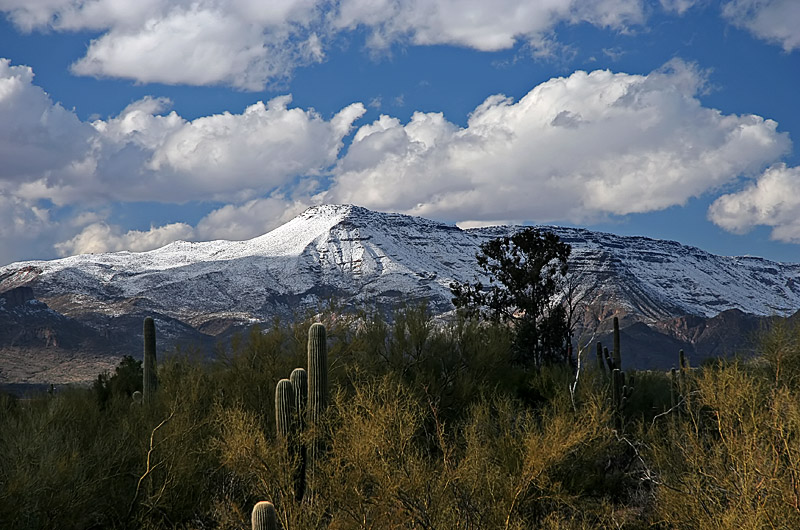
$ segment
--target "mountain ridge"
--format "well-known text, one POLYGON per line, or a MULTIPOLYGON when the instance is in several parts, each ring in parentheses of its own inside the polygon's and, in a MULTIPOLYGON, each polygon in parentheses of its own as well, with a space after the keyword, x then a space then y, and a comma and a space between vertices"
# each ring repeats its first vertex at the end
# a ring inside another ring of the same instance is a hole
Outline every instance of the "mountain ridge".
MULTIPOLYGON (((402 303, 427 301, 435 314, 451 310, 449 282, 480 279, 475 257, 481 243, 521 228, 516 225, 461 229, 457 226, 413 216, 377 212, 353 205, 321 205, 310 208, 282 226, 247 241, 174 242, 153 251, 79 255, 56 260, 16 262, 0 268, 0 293, 25 287, 50 310, 95 330, 102 338, 122 332, 122 327, 145 315, 155 315, 161 335, 168 344, 188 340, 206 343, 235 329, 258 322, 267 323, 276 316, 290 317, 317 308, 332 297, 346 307, 368 305, 387 310, 402 303)), ((782 263, 755 257, 723 257, 675 242, 636 236, 621 236, 579 228, 542 226, 573 246, 569 265, 586 306, 579 316, 581 328, 589 334, 603 333, 611 316, 619 316, 624 327, 640 322, 662 332, 658 324, 686 316, 708 319, 731 309, 758 316, 790 315, 800 307, 800 264, 782 263)), ((130 353, 131 340, 113 354, 130 353)))

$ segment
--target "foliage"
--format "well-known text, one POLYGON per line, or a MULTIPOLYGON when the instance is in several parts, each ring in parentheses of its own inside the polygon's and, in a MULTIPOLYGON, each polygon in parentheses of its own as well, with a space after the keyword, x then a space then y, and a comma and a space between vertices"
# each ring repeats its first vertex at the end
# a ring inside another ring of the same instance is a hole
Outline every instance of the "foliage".
POLYGON ((131 397, 136 390, 141 391, 143 384, 143 376, 142 361, 135 360, 133 357, 126 355, 111 375, 106 372, 99 374, 92 387, 98 401, 103 407, 112 397, 131 397))
POLYGON ((552 232, 544 232, 531 226, 508 236, 500 237, 483 243, 477 257, 478 265, 489 280, 489 286, 484 286, 480 281, 473 284, 455 282, 451 284, 454 305, 472 315, 481 314, 494 321, 513 323, 515 335, 514 345, 517 358, 522 364, 540 366, 545 363, 568 360, 571 333, 567 307, 556 299, 564 285, 568 268, 566 263, 572 248, 552 232))
MULTIPOLYGON (((327 410, 318 421, 324 444, 316 474, 313 499, 296 500, 294 470, 299 454, 285 450, 276 433, 274 397, 277 382, 305 363, 309 321, 255 328, 217 351, 215 360, 177 352, 163 356, 158 368, 160 389, 149 404, 133 403, 126 391, 113 392, 101 405, 94 389, 75 388, 25 399, 0 399, 0 528, 247 529, 253 508, 260 500, 273 502, 280 529, 443 528, 486 529, 691 528, 800 528, 800 395, 791 361, 799 354, 793 328, 777 328, 763 336, 764 356, 748 363, 732 362, 686 370, 677 389, 667 373, 636 373, 637 387, 626 410, 624 434, 613 429, 608 377, 584 358, 578 375, 566 364, 543 365, 537 372, 525 372, 514 365, 507 326, 463 318, 436 323, 422 306, 403 309, 389 323, 368 312, 356 316, 322 315, 327 331, 330 397, 327 410)), ((125 360, 116 373, 134 371, 137 361, 125 360)))
POLYGON ((663 426, 648 433, 646 458, 651 462, 657 486, 655 508, 657 517, 670 527, 703 529, 722 528, 800 528, 800 447, 797 443, 800 433, 800 396, 786 386, 777 385, 738 363, 708 368, 696 376, 683 421, 663 426))

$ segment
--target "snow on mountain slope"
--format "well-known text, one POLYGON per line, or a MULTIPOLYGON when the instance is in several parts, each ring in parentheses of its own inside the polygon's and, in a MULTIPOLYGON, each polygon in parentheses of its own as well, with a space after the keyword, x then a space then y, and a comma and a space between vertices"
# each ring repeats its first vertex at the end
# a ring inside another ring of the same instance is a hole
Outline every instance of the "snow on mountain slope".
MULTIPOLYGON (((481 242, 513 231, 513 226, 462 230, 454 226, 405 215, 380 213, 349 205, 316 206, 268 234, 246 241, 177 242, 149 252, 82 255, 57 260, 20 262, 0 268, 0 292, 23 285, 32 287, 36 296, 55 309, 76 318, 88 314, 118 315, 129 311, 133 304, 139 311, 155 311, 197 326, 217 318, 246 322, 313 308, 330 297, 337 297, 347 304, 390 305, 429 298, 437 312, 450 309, 450 281, 472 281, 477 274, 475 256, 481 242)), ((800 307, 800 265, 776 263, 758 258, 724 258, 673 242, 613 235, 572 228, 542 227, 554 231, 573 247, 571 267, 582 287, 589 290, 587 300, 609 312, 619 310, 637 320, 649 321, 686 314, 710 316, 732 308, 759 315, 790 314, 800 307)))
MULTIPOLYGON (((612 283, 622 290, 623 297, 640 304, 645 302, 676 315, 692 314, 710 317, 729 309, 739 309, 745 312, 760 315, 787 315, 800 309, 800 265, 779 263, 753 257, 726 257, 714 255, 693 247, 685 246, 673 241, 655 240, 643 237, 626 237, 577 229, 552 228, 562 239, 573 245, 573 270, 586 279, 586 284, 602 279, 606 285, 612 283)), ((636 310, 646 314, 647 310, 643 305, 636 310)))

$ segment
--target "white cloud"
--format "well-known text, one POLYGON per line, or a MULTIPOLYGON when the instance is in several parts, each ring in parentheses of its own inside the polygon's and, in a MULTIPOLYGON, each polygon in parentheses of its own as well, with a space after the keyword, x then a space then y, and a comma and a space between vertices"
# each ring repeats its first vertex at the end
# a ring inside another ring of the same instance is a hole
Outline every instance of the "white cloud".
POLYGON ((0 190, 0 265, 14 261, 38 258, 44 256, 52 256, 54 243, 70 236, 86 222, 91 222, 91 216, 80 213, 68 221, 60 220, 53 208, 44 204, 36 204, 2 190, 0 190))
POLYGON ((540 53, 557 47, 552 33, 557 25, 586 23, 621 32, 645 22, 643 0, 500 0, 490 3, 483 0, 412 0, 401 2, 393 0, 228 0, 139 0, 0 0, 0 9, 22 30, 93 31, 101 34, 91 42, 84 56, 73 65, 73 72, 84 75, 133 79, 139 82, 204 85, 225 84, 247 90, 262 90, 266 85, 287 79, 295 68, 323 60, 327 43, 361 26, 370 32, 369 45, 373 50, 384 50, 398 42, 419 45, 452 44, 487 51, 507 49, 523 41, 540 53))
POLYGON ((458 128, 439 114, 415 113, 407 125, 387 115, 359 129, 347 154, 340 160, 331 189, 324 195, 325 202, 356 202, 364 206, 443 218, 474 221, 503 219, 582 222, 607 215, 654 211, 681 204, 744 174, 754 174, 789 150, 789 137, 776 131, 776 122, 751 115, 726 115, 702 105, 696 96, 705 86, 704 74, 692 66, 676 60, 663 69, 644 76, 605 71, 581 72, 542 83, 516 103, 503 96, 492 96, 472 112, 466 128, 458 128))
POLYGON ((295 67, 321 60, 324 54, 319 36, 310 25, 319 18, 315 0, 285 0, 265 2, 254 0, 213 1, 179 0, 144 0, 133 2, 125 0, 0 0, 0 11, 5 11, 16 25, 26 31, 51 28, 60 31, 100 30, 101 36, 91 42, 84 57, 73 64, 73 71, 81 75, 128 78, 141 82, 202 85, 225 84, 247 90, 262 90, 266 84, 287 78, 295 67))
POLYGON ((238 114, 226 112, 189 121, 169 110, 170 100, 148 97, 132 103, 113 118, 85 123, 53 101, 34 81, 33 71, 28 66, 12 66, 7 59, 0 59, 0 220, 1 259, 26 259, 33 255, 48 255, 57 241, 59 253, 155 248, 175 238, 246 238, 262 233, 299 208, 300 201, 275 194, 285 188, 291 197, 308 197, 319 192, 320 181, 337 161, 344 140, 366 108, 360 103, 349 105, 328 120, 313 111, 290 107, 291 96, 277 97, 265 103, 257 102, 238 114), (104 222, 108 215, 91 212, 117 202, 149 201, 179 203, 210 200, 230 200, 235 203, 212 213, 194 228, 180 223, 144 231, 127 231, 104 222), (56 212, 52 221, 49 208, 56 212))
POLYGON ((155 173, 173 172, 176 179, 199 189, 203 195, 228 196, 234 191, 241 195, 243 191, 253 190, 250 196, 280 187, 296 176, 316 174, 334 163, 353 122, 366 112, 364 106, 359 103, 345 107, 328 122, 312 111, 287 107, 291 100, 290 96, 276 97, 266 104, 260 102, 250 106, 241 114, 236 115, 228 113, 201 118, 184 124, 173 132, 155 149, 147 167, 155 173))
POLYGON ((230 204, 211 212, 200 221, 196 228, 197 239, 202 240, 224 239, 229 240, 244 240, 259 236, 287 222, 307 208, 311 202, 297 200, 289 201, 279 196, 255 199, 240 205, 230 204))
POLYGON ((398 41, 408 41, 417 45, 454 44, 485 51, 493 51, 511 48, 520 40, 536 45, 560 23, 588 23, 601 27, 621 30, 645 22, 641 0, 594 0, 589 2, 577 0, 559 0, 544 2, 536 0, 500 0, 493 2, 478 0, 449 0, 396 2, 392 0, 341 0, 338 10, 332 15, 333 25, 338 29, 351 29, 361 26, 371 30, 369 45, 374 48, 386 48, 398 41))
POLYGON ((265 36, 263 28, 223 12, 199 8, 195 5, 185 11, 175 10, 160 18, 148 20, 140 27, 113 28, 90 44, 85 56, 73 65, 73 72, 81 75, 129 78, 142 82, 156 82, 172 84, 210 85, 224 83, 243 89, 257 91, 263 88, 267 81, 286 77, 295 63, 300 63, 303 58, 300 48, 287 46, 288 36, 284 33, 275 33, 265 36))
MULTIPOLYGON (((536 56, 548 56, 559 50, 570 50, 557 39, 556 28, 564 24, 587 24, 624 33, 645 25, 650 5, 642 0, 441 0, 272 0, 227 0, 0 0, 0 9, 22 30, 91 31, 101 34, 89 44, 85 56, 74 62, 73 71, 81 75, 132 79, 141 82, 202 85, 225 84, 254 92, 289 78, 295 68, 324 60, 329 43, 360 28, 369 34, 367 46, 373 51, 383 52, 395 45, 457 45, 485 51, 508 49, 520 43, 527 44, 536 56)), ((795 0, 729 0, 722 5, 722 15, 733 24, 747 29, 758 37, 779 44, 788 52, 800 46, 800 3, 795 0)), ((702 0, 660 0, 661 9, 681 16, 702 0)))
POLYGON ((199 221, 194 227, 185 223, 172 223, 161 226, 152 226, 148 231, 124 230, 121 226, 109 224, 91 212, 86 212, 81 216, 87 224, 74 236, 66 240, 53 244, 56 251, 63 256, 87 253, 115 252, 125 250, 137 252, 152 250, 178 240, 195 241, 203 241, 220 239, 231 240, 244 240, 259 236, 285 223, 306 209, 310 203, 297 200, 286 200, 281 195, 251 200, 243 204, 229 204, 211 212, 199 221))
POLYGON ((706 1, 707 0, 660 0, 660 4, 665 11, 672 12, 681 15, 699 3, 706 1))
POLYGON ((105 223, 94 223, 84 228, 78 235, 64 242, 55 244, 55 249, 63 256, 76 254, 110 252, 125 250, 134 251, 144 251, 160 247, 177 240, 190 238, 193 233, 192 227, 183 223, 176 223, 158 227, 154 227, 147 231, 141 231, 133 230, 123 233, 118 226, 112 226, 105 223))
POLYGON ((742 191, 721 196, 709 207, 708 216, 710 220, 722 228, 735 233, 745 233, 758 225, 772 227, 771 239, 788 242, 800 243, 800 167, 788 167, 784 164, 776 164, 765 171, 757 180, 742 191))
POLYGON ((81 122, 74 113, 53 102, 44 91, 33 83, 33 71, 27 66, 11 66, 8 60, 0 59, 0 161, 0 183, 17 196, 30 201, 49 200, 58 205, 108 200, 179 202, 214 199, 243 201, 266 194, 287 185, 296 186, 295 179, 318 175, 335 163, 354 122, 364 114, 366 108, 360 103, 349 105, 328 120, 311 110, 290 107, 291 96, 276 97, 266 103, 257 102, 238 114, 227 112, 187 121, 175 112, 166 112, 171 102, 163 98, 145 98, 131 104, 115 117, 90 123, 81 122))
POLYGON ((789 52, 800 47, 800 3, 796 0, 732 0, 722 5, 723 16, 735 25, 747 29, 757 37, 782 46, 785 51, 789 52))
POLYGON ((345 138, 366 109, 360 102, 348 106, 328 120, 311 110, 291 108, 289 95, 253 104, 241 113, 226 112, 189 121, 169 109, 169 100, 149 97, 133 103, 113 118, 86 123, 54 102, 34 83, 31 68, 0 63, 0 203, 4 245, 31 237, 40 246, 57 242, 59 253, 155 248, 176 239, 242 239, 259 235, 288 219, 312 202, 341 202, 478 224, 496 220, 577 221, 667 208, 725 185, 742 175, 754 176, 779 159, 791 146, 787 134, 777 132, 776 122, 751 115, 726 115, 702 105, 697 97, 705 88, 705 74, 679 60, 646 76, 605 71, 579 72, 540 84, 517 102, 500 95, 491 96, 471 113, 466 127, 456 126, 440 113, 415 113, 407 123, 386 115, 357 129, 345 156, 341 155, 345 138), (212 199, 231 203, 207 215, 194 227, 181 222, 137 232, 107 223, 109 212, 95 213, 115 202, 153 201, 179 203, 212 199))
POLYGON ((33 84, 34 73, 28 66, 12 66, 9 60, 0 58, 0 162, 0 181, 9 180, 18 182, 31 180, 40 175, 63 169, 82 158, 86 154, 92 130, 88 125, 80 122, 76 116, 51 100, 44 90, 33 84))

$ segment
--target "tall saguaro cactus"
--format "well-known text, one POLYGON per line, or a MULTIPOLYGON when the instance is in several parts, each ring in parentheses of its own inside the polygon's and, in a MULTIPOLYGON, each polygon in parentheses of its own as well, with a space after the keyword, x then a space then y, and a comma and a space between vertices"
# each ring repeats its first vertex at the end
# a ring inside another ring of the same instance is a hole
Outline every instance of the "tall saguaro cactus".
MULTIPOLYGON (((296 427, 300 433, 306 428, 305 415, 308 392, 308 378, 306 370, 302 368, 295 368, 290 375, 290 380, 293 386, 295 394, 296 418, 296 427)), ((296 449, 298 458, 293 472, 295 499, 301 501, 305 493, 306 485, 307 448, 304 442, 298 437, 296 449)))
POLYGON ((143 399, 145 403, 151 401, 154 395, 157 390, 158 384, 156 369, 157 362, 156 357, 156 341, 154 320, 150 317, 145 317, 143 324, 144 350, 143 373, 143 399))
POLYGON ((601 343, 597 342, 597 358, 600 371, 605 374, 603 359, 607 367, 610 386, 610 399, 614 426, 619 432, 624 426, 624 410, 632 395, 634 383, 633 374, 626 381, 626 374, 621 368, 620 335, 618 317, 613 318, 613 352, 609 352, 607 348, 603 348, 601 343))
POLYGON ((688 395, 688 383, 689 363, 688 359, 685 354, 683 348, 679 352, 679 364, 680 368, 679 377, 679 386, 681 395, 684 396, 688 395))
POLYGON ((621 360, 620 341, 620 337, 619 322, 618 317, 613 317, 613 356, 615 368, 622 370, 621 360))
POLYGON ((277 515, 273 503, 266 501, 259 501, 253 508, 251 516, 251 522, 252 530, 277 530, 277 515))
POLYGON ((289 379, 293 385, 295 393, 295 403, 298 429, 301 430, 305 428, 305 415, 308 393, 308 376, 306 370, 303 368, 295 368, 292 372, 289 379))
POLYGON ((320 323, 315 323, 309 329, 307 354, 308 358, 308 401, 307 422, 313 426, 318 424, 327 405, 328 399, 328 374, 326 332, 325 327, 320 323))
POLYGON ((312 496, 316 487, 314 476, 322 448, 321 421, 328 402, 328 373, 326 331, 324 325, 315 322, 309 329, 307 352, 308 362, 308 399, 306 415, 306 421, 311 429, 312 438, 308 454, 308 482, 312 496))
POLYGON ((627 381, 625 372, 615 368, 612 372, 611 384, 612 386, 612 410, 615 429, 621 431, 624 426, 624 410, 626 405, 632 394, 634 382, 634 378, 632 374, 627 381))
POLYGON ((289 379, 281 379, 276 386, 275 403, 275 411, 277 431, 277 436, 282 439, 287 441, 290 445, 294 443, 294 439, 297 423, 296 421, 295 390, 293 385, 289 379))

